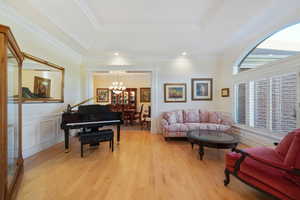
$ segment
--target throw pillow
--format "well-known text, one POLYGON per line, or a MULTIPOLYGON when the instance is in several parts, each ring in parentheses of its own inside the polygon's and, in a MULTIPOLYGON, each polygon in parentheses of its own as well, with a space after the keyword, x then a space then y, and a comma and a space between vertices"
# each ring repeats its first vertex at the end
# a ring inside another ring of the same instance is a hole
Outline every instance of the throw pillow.
POLYGON ((184 122, 187 123, 198 123, 200 120, 200 116, 198 110, 184 110, 184 122))

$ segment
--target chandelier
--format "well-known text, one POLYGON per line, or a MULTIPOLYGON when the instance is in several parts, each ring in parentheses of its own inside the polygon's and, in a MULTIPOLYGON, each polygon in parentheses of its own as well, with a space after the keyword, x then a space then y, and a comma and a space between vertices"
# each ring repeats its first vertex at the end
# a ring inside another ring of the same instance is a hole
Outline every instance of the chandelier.
POLYGON ((122 93, 122 90, 123 92, 126 88, 123 84, 123 82, 120 82, 116 81, 111 84, 113 85, 108 88, 114 93, 118 95, 118 94, 122 93))
POLYGON ((123 83, 124 82, 120 82, 119 79, 119 73, 118 71, 117 81, 112 82, 112 84, 109 88, 113 93, 117 94, 117 95, 122 93, 125 89, 126 91, 126 88, 123 83))

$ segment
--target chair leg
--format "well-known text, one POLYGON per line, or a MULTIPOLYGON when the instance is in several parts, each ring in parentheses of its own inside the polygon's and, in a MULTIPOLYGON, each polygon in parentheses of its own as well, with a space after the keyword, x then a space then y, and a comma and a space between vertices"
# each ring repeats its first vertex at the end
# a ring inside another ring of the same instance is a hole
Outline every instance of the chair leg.
POLYGON ((225 173, 224 187, 225 186, 227 186, 230 182, 230 173, 228 169, 225 169, 224 173, 225 173))
POLYGON ((112 145, 112 140, 110 140, 109 142, 109 146, 111 149, 112 145))
POLYGON ((81 142, 81 157, 83 157, 83 144, 81 142))

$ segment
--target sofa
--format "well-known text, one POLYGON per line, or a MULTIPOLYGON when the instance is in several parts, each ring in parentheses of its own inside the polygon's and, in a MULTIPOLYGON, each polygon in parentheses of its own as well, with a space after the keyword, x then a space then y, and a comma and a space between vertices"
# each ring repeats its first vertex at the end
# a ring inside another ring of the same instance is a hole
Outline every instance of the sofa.
POLYGON ((170 138, 179 137, 187 137, 187 131, 194 130, 217 130, 228 131, 232 128, 233 122, 231 117, 227 114, 220 112, 216 112, 208 111, 197 109, 188 109, 184 110, 179 110, 168 112, 163 113, 161 119, 160 123, 163 135, 166 139, 170 138))
POLYGON ((244 149, 234 149, 234 152, 226 153, 226 160, 225 177, 224 183, 226 187, 230 183, 230 175, 235 176, 243 182, 278 199, 287 200, 300 200, 300 128, 287 134, 277 146, 276 148, 262 147, 256 147, 244 149))

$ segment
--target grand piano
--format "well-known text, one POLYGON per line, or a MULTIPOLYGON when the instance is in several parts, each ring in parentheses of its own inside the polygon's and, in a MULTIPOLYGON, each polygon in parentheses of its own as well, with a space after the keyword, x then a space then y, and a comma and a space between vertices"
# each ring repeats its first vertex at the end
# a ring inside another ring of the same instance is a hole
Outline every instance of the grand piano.
POLYGON ((70 129, 97 129, 106 126, 112 126, 112 125, 117 127, 117 142, 120 143, 120 125, 123 124, 122 116, 122 112, 112 112, 109 106, 96 104, 92 105, 80 105, 81 103, 71 107, 69 104, 67 110, 63 112, 62 116, 62 120, 61 127, 64 131, 65 139, 65 152, 69 152, 69 146, 70 129), (71 109, 78 106, 78 110, 74 111, 71 109))

